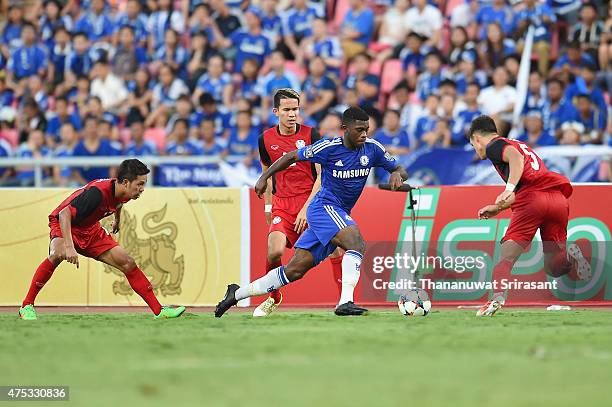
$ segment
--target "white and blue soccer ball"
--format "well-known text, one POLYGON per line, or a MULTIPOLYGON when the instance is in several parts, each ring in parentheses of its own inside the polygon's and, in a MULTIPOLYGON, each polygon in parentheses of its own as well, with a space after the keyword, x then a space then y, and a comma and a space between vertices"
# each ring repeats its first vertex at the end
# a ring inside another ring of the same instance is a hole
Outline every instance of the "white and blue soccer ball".
POLYGON ((398 303, 398 307, 402 315, 411 317, 414 316, 427 316, 431 309, 431 302, 426 291, 422 289, 411 289, 404 295, 400 296, 398 303))

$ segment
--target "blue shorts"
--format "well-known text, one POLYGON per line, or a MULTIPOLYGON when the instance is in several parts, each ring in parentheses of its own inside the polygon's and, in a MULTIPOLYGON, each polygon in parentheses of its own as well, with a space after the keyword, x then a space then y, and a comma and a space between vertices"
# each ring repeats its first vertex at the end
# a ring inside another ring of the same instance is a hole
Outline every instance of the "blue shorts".
POLYGON ((313 255, 314 259, 313 267, 327 258, 337 247, 330 242, 338 232, 344 228, 356 224, 351 217, 347 214, 345 210, 335 205, 321 203, 317 201, 312 201, 307 210, 307 215, 308 227, 303 233, 293 247, 308 250, 313 255))

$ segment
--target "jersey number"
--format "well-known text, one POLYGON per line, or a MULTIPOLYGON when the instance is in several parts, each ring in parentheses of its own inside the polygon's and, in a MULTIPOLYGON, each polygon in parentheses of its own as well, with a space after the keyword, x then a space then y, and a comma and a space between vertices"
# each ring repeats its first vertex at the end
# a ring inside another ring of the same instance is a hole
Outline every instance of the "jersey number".
POLYGON ((523 152, 531 158, 531 167, 535 170, 539 170, 540 166, 537 157, 534 153, 529 150, 528 146, 522 143, 518 143, 523 152))

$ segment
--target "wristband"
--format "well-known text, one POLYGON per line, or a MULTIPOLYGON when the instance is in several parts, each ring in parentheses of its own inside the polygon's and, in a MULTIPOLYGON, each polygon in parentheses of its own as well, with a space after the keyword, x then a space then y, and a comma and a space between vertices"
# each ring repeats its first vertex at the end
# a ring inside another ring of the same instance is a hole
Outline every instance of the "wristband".
POLYGON ((514 191, 516 187, 517 186, 511 183, 507 183, 506 186, 505 190, 507 191, 514 192, 514 191))
POLYGON ((272 204, 265 204, 264 209, 265 213, 271 213, 272 211, 272 204))

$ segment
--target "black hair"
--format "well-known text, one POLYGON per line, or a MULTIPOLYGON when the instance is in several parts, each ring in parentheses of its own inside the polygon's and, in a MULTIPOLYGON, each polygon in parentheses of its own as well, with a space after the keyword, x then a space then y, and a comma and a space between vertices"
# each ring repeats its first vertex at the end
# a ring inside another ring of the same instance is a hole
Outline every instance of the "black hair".
POLYGON ((61 101, 67 103, 69 103, 66 95, 61 95, 57 97, 56 96, 55 101, 56 103, 61 101))
POLYGON ((479 133, 485 135, 493 134, 497 134, 498 132, 496 125, 493 119, 489 116, 485 115, 481 115, 474 119, 471 124, 470 128, 468 132, 468 138, 471 139, 475 133, 479 133))
POLYGON ((562 80, 558 79, 560 78, 553 77, 553 78, 548 79, 546 83, 549 85, 554 83, 558 85, 562 88, 565 86, 562 80))
POLYGON ((176 128, 176 127, 179 123, 183 123, 188 130, 189 128, 189 122, 187 119, 183 118, 179 118, 175 120, 172 128, 173 132, 176 128))
POLYGON ((274 108, 279 108, 282 99, 293 99, 297 100, 299 105, 300 99, 300 97, 298 92, 290 88, 279 88, 274 94, 273 100, 274 104, 274 108))
POLYGON ((150 170, 146 165, 137 159, 127 159, 122 162, 119 167, 117 177, 117 181, 121 183, 125 180, 133 181, 140 176, 149 174, 150 170))
POLYGON ((78 37, 84 37, 85 39, 89 39, 88 38, 87 34, 83 31, 79 31, 77 32, 72 34, 72 40, 76 39, 78 37))
POLYGON ((369 121, 369 117, 367 113, 362 109, 358 107, 350 107, 344 111, 342 117, 342 123, 345 127, 357 121, 369 121))
POLYGON ((36 29, 33 23, 27 21, 21 24, 22 28, 22 29, 27 27, 30 28, 36 33, 36 29))
POLYGON ((216 102, 212 94, 211 94, 207 92, 201 94, 198 101, 200 106, 215 104, 216 102))
POLYGON ((98 122, 98 118, 95 116, 91 114, 87 114, 83 120, 83 125, 84 125, 88 122, 92 120, 96 123, 97 126, 98 122))
POLYGON ((466 90, 469 87, 474 86, 478 88, 480 91, 481 87, 480 84, 474 81, 469 82, 466 86, 466 90))

